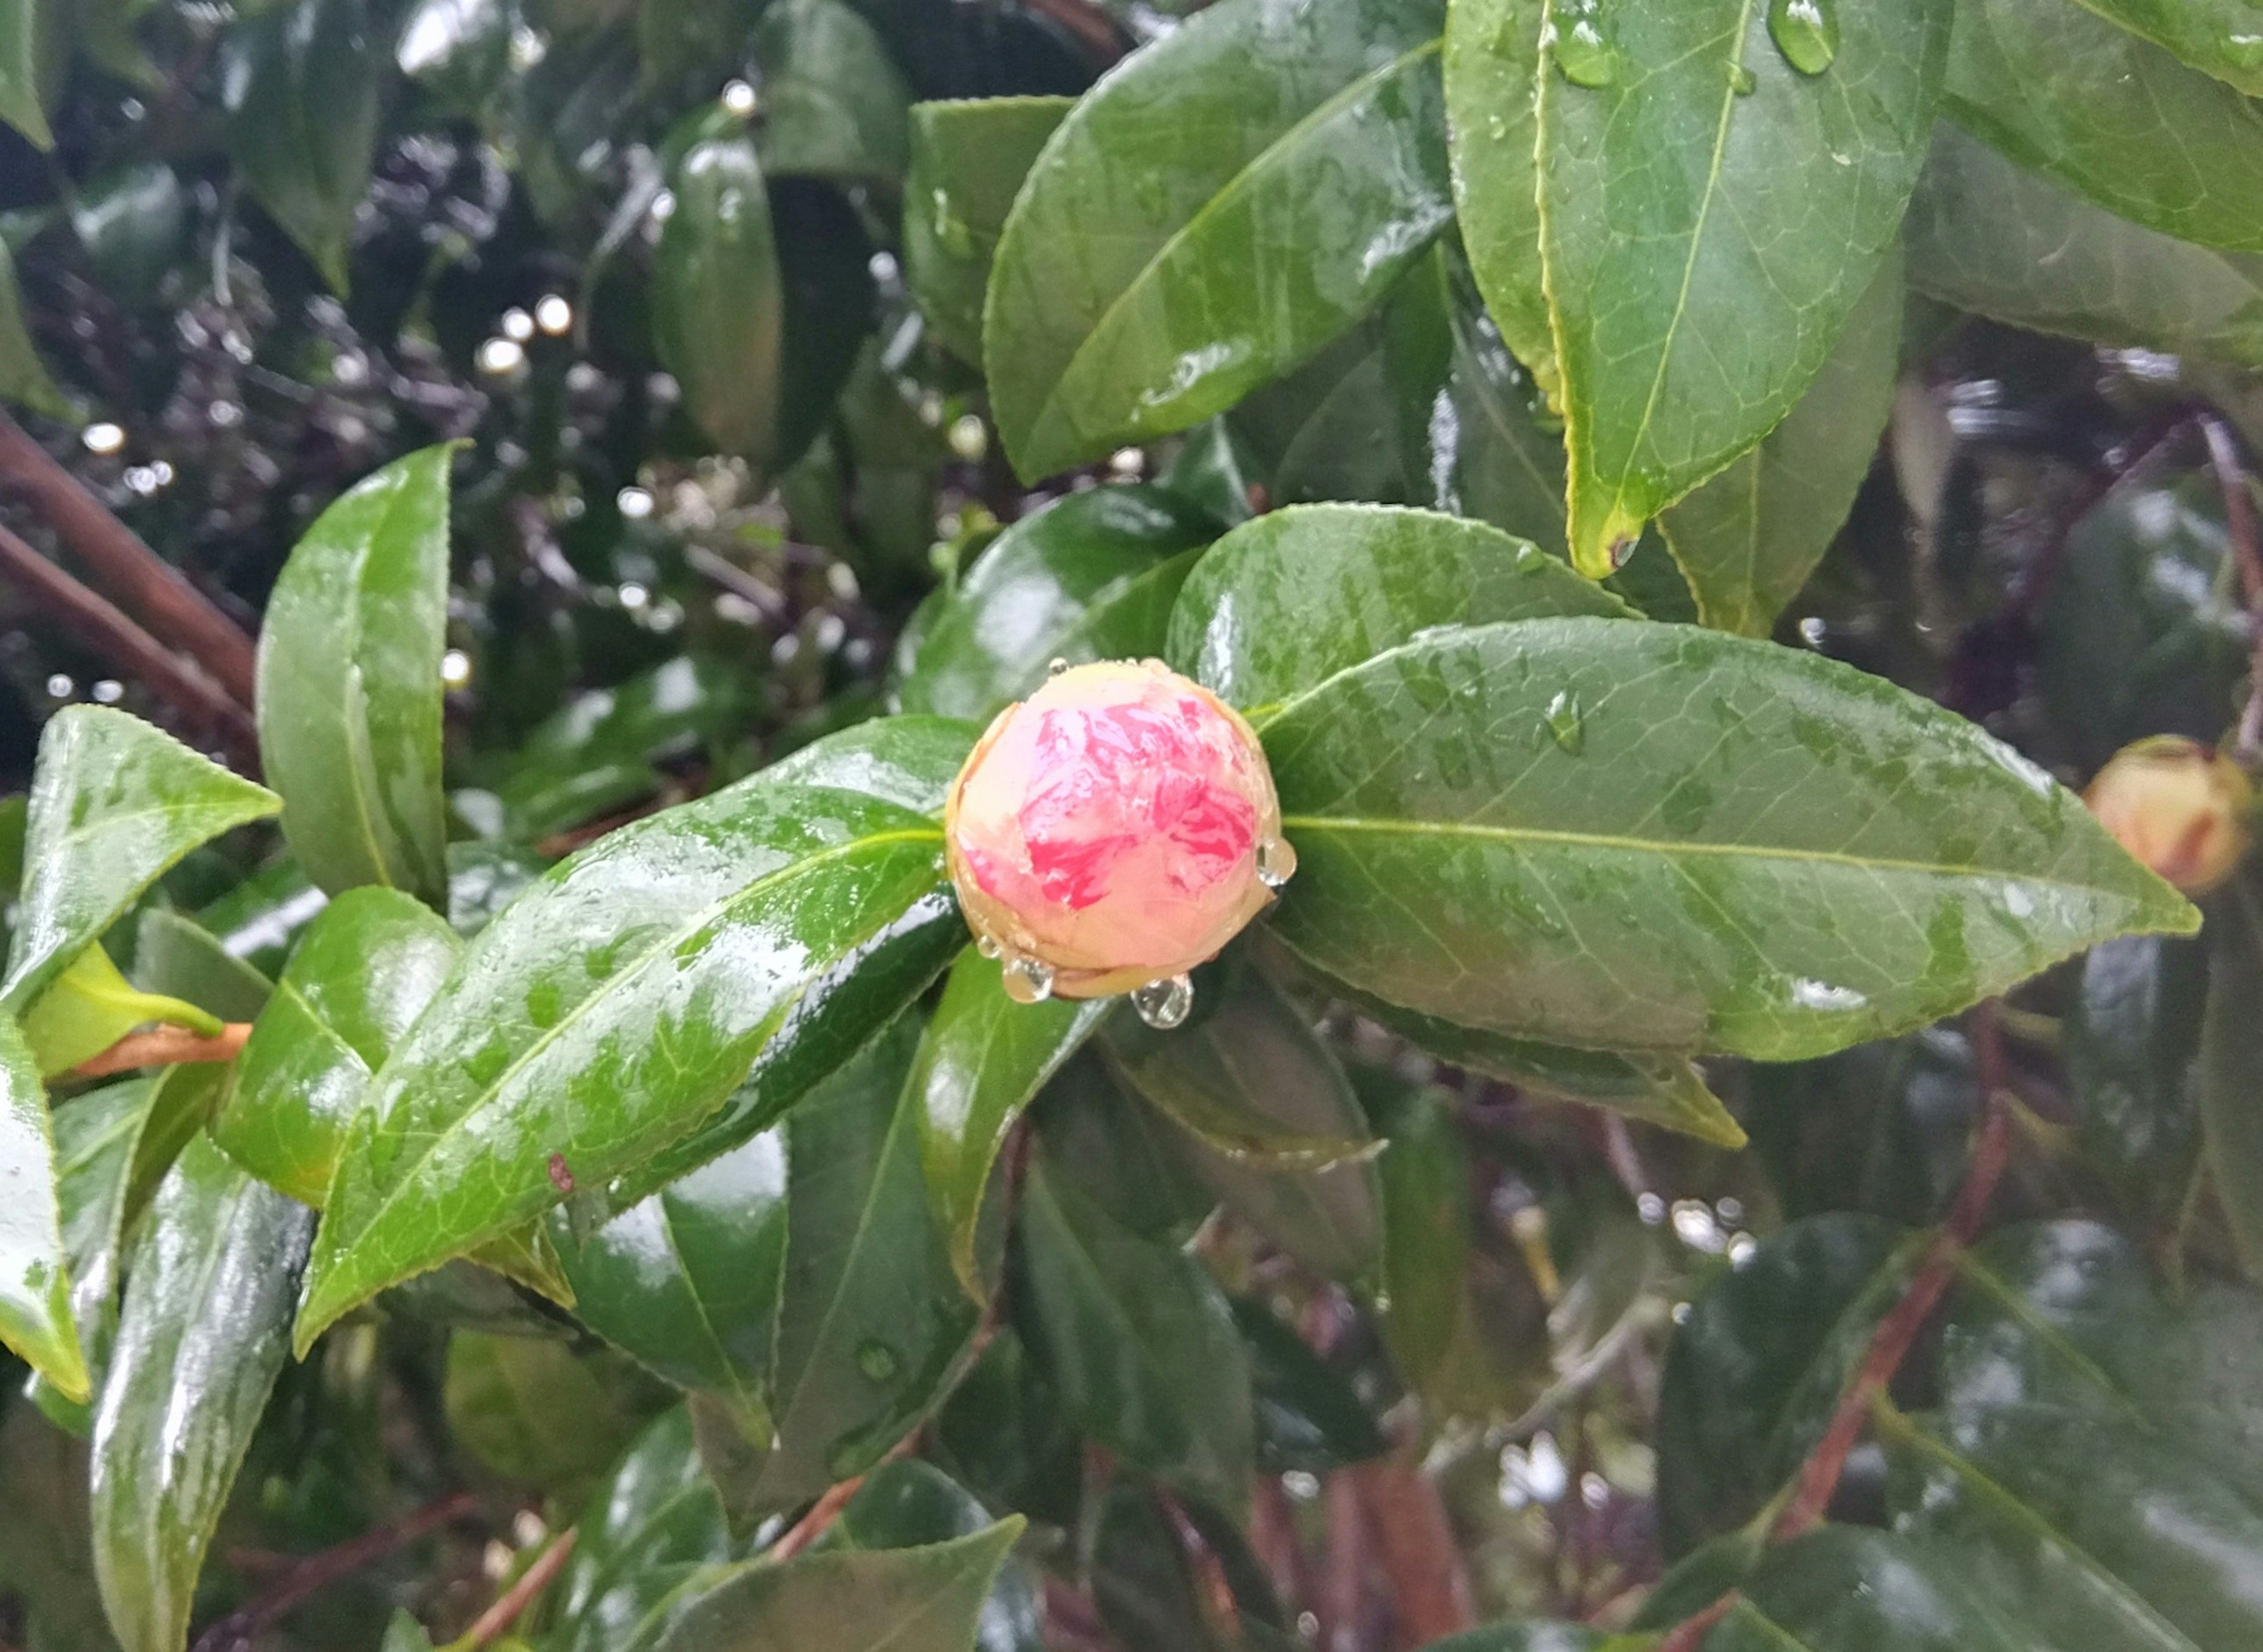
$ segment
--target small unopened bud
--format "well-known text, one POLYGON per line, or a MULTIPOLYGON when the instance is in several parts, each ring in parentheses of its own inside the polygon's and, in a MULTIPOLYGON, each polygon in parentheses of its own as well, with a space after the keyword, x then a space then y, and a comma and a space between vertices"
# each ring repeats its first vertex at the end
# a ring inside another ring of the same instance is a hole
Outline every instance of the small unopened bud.
POLYGON ((2209 749, 2182 736, 2155 736, 2136 742, 2117 753, 2094 778, 2084 798, 2102 825, 2135 858, 2187 895, 2201 895, 2223 883, 2246 852, 2252 841, 2252 786, 2236 763, 2209 749))
POLYGON ((966 919, 980 944, 1026 974, 1046 971, 1046 991, 1064 997, 1095 998, 1174 979, 1216 955, 1267 902, 1292 861, 1280 837, 1279 806, 1258 738, 1240 716, 1201 686, 1151 661, 1103 663, 1056 671, 1028 700, 1009 707, 993 721, 953 785, 945 815, 948 865, 966 919))

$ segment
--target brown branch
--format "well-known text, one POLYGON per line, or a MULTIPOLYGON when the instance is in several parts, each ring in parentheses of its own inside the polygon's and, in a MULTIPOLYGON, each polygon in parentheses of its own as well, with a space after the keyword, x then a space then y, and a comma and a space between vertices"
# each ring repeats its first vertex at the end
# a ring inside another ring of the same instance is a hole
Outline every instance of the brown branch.
POLYGON ((475 1652, 505 1634, 556 1576, 570 1557, 578 1538, 578 1528, 570 1527, 558 1536, 509 1589, 474 1624, 463 1638, 453 1645, 475 1652))
POLYGON ((2211 412, 2201 415, 2198 423, 2207 446, 2210 466, 2223 500, 2227 527, 2245 592, 2253 632, 2248 697, 2241 715, 2234 742, 2233 757, 2243 764, 2252 764, 2263 752, 2263 544, 2259 544, 2254 504, 2238 440, 2222 417, 2211 412))
POLYGON ((796 1557, 826 1532, 864 1482, 861 1475, 836 1483, 822 1495, 805 1516, 770 1546, 765 1558, 778 1564, 796 1557))
POLYGON ((289 1565, 278 1583, 243 1606, 215 1621, 196 1641, 192 1652, 230 1652, 251 1645, 264 1630, 325 1588, 380 1559, 388 1553, 477 1510, 480 1500, 471 1493, 458 1493, 428 1504, 397 1523, 372 1531, 289 1565))
POLYGON ((1703 1611, 1681 1623, 1659 1642, 1656 1652, 1695 1652, 1708 1634, 1734 1607, 1741 1598, 1740 1592, 1732 1590, 1703 1611))
POLYGON ((1396 1645, 1401 1648, 1421 1647, 1476 1625, 1471 1586, 1444 1505, 1435 1486, 1413 1461, 1394 1458, 1363 1464, 1341 1472, 1353 1479, 1394 1605, 1396 1645))
POLYGON ((92 1079, 141 1068, 195 1062, 217 1062, 233 1060, 243 1047, 252 1029, 249 1023, 228 1023, 219 1034, 207 1038, 184 1028, 167 1026, 127 1035, 102 1053, 69 1070, 72 1078, 92 1079))
POLYGON ((222 686, 193 663, 178 656, 108 600, 91 591, 11 531, 0 525, 0 579, 16 587, 31 602, 122 673, 141 682, 174 710, 184 723, 220 739, 239 766, 257 774, 257 744, 251 715, 222 686))
POLYGON ((1081 43, 1103 67, 1111 65, 1125 54, 1125 44, 1111 18, 1088 0, 1026 0, 1030 9, 1052 22, 1081 43))
POLYGON ((0 411, 0 482, 29 501, 125 609, 161 640, 190 656, 247 711, 255 704, 255 649, 250 637, 177 569, 165 562, 5 413, 0 411))

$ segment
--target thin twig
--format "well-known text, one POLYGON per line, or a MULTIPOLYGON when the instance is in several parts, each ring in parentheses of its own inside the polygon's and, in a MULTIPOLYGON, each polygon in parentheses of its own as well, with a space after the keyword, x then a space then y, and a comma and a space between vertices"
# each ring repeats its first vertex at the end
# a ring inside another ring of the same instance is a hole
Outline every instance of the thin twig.
POLYGON ((101 1053, 69 1070, 70 1077, 90 1080, 141 1068, 184 1063, 228 1061, 240 1053, 252 1029, 249 1023, 228 1023, 219 1034, 206 1037, 184 1028, 166 1026, 127 1035, 101 1053))
POLYGON ((797 1524, 779 1537, 767 1550, 765 1558, 776 1564, 795 1558, 824 1533, 864 1483, 862 1475, 839 1482, 827 1490, 797 1524))
POLYGON ((1088 0, 1028 0, 1029 8, 1057 25, 1085 46, 1102 67, 1112 65, 1125 54, 1125 43, 1110 18, 1088 0))
POLYGON ((480 1500, 472 1493, 457 1493, 429 1504, 393 1525, 380 1527, 293 1563, 270 1589, 210 1626, 194 1644, 193 1652, 229 1652, 251 1644, 264 1631, 328 1586, 376 1561, 386 1554, 477 1510, 480 1500))
POLYGON ((2252 623, 2252 656, 2248 697, 2238 724, 2231 755, 2241 764, 2252 764, 2263 752, 2263 544, 2259 544, 2255 511, 2248 475, 2236 437, 2222 417, 2209 411, 2197 420, 2207 445, 2212 471, 2223 500, 2227 527, 2252 623))
POLYGON ((1732 1611, 1741 1598, 1739 1591, 1731 1590, 1704 1610, 1679 1624, 1659 1642, 1656 1652, 1695 1652, 1713 1627, 1732 1611))
POLYGON ((505 1634, 556 1576, 570 1557, 577 1540, 579 1528, 570 1527, 558 1536, 509 1589, 476 1621, 455 1646, 476 1652, 505 1634))

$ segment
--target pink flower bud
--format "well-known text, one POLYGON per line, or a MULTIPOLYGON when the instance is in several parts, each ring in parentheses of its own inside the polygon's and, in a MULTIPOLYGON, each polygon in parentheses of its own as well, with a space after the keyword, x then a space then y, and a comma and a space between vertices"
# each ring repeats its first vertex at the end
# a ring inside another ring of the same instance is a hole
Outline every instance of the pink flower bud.
POLYGON ((2105 829, 2135 858, 2187 895, 2202 895, 2225 880, 2250 847, 2253 793, 2248 779, 2235 763, 2194 741, 2179 736, 2157 736, 2137 741, 2116 754, 2092 781, 2084 799, 2105 829))
POLYGON ((1059 671, 1026 701, 1006 708, 992 723, 955 781, 944 814, 948 864, 965 917, 984 949, 1009 960, 1008 988, 1021 997, 1096 997, 1171 981, 1214 956, 1271 898, 1270 889, 1293 868, 1269 769, 1257 737, 1242 718, 1201 686, 1150 661, 1101 663, 1059 671))

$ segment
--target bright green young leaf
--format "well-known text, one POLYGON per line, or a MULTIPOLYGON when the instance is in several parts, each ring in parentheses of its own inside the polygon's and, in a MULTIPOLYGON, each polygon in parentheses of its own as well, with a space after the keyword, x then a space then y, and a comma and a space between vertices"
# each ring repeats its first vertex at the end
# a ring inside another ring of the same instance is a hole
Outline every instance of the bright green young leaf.
POLYGON ((2263 19, 2252 0, 2079 0, 2087 9, 2161 46, 2186 62, 2251 95, 2263 94, 2263 19))
POLYGON ((234 1083, 211 1129, 216 1143, 246 1170, 303 1204, 320 1209, 326 1198, 338 1152, 372 1076, 439 989, 464 947, 445 920, 400 890, 363 887, 343 893, 308 926, 239 1057, 234 1083))
POLYGON ((1133 441, 1193 426, 1315 352, 1370 311, 1451 214, 1437 62, 1442 11, 1432 0, 1293 4, 1285 0, 1225 0, 1140 51, 1069 112, 1032 167, 998 245, 984 320, 985 364, 999 430, 1017 472, 1034 480, 1133 441))
POLYGON ((937 713, 980 723, 1042 685, 1052 659, 1071 663, 1152 656, 1160 652, 1174 600, 1215 527, 1194 508, 1159 486, 1098 487, 1045 507, 1001 533, 928 622, 898 693, 905 711, 937 713))
POLYGON ((209 1038, 223 1030, 219 1018, 178 998, 138 991, 123 978, 100 942, 86 947, 42 993, 22 1018, 22 1032, 43 1077, 65 1072, 104 1051, 136 1028, 153 1022, 182 1025, 209 1038))
POLYGON ((1778 1061, 1808 1056, 1934 1020, 2111 934, 2189 930, 2192 909, 2115 846, 2070 792, 1976 728, 1888 684, 1814 656, 1685 627, 1570 618, 1444 630, 1396 648, 1289 699, 1262 727, 1299 873, 1276 910, 1273 930, 1301 956, 1363 991, 1440 1018, 1577 1047, 1674 1053, 1700 1048, 1778 1061))
POLYGON ((2250 867, 2240 870, 2210 903, 2209 982, 2201 1032, 2198 1070, 2200 1113, 2207 1163, 2241 1260, 2251 1279, 2263 1280, 2263 1112, 2254 1104, 2263 1078, 2263 1038, 2253 1007, 2263 999, 2263 874, 2250 867))
MULTIPOLYGON (((1821 74, 1804 74, 1772 42, 1768 8, 1747 0, 1688 0, 1688 4, 1614 8, 1600 24, 1615 71, 1601 87, 1573 83, 1552 55, 1538 74, 1543 250, 1567 421, 1569 538, 1575 564, 1599 578, 1622 562, 1645 521, 1755 445, 1788 412, 1822 366, 1887 252, 1925 155, 1949 49, 1948 0, 1887 0, 1836 7, 1837 53, 1821 74)), ((1538 44, 1516 28, 1494 37, 1494 51, 1522 58, 1538 44)))
POLYGON ((1561 381, 1543 269, 1538 161, 1542 36, 1547 25, 1547 0, 1450 0, 1443 45, 1443 87, 1452 139, 1452 177, 1462 238, 1474 279, 1501 340, 1551 403, 1561 403, 1561 381))
POLYGON ((396 1609, 380 1643, 379 1652, 437 1652, 430 1634, 410 1612, 403 1609, 396 1609))
POLYGON ((1004 991, 1001 965, 969 946, 954 962, 935 1013, 927 1025, 907 1083, 917 1111, 922 1163, 928 1192, 948 1239, 953 1268, 970 1295, 986 1295, 977 1264, 977 1235, 987 1189, 1006 1139, 1023 1108, 1114 1007, 1109 999, 1051 1000, 1032 1006, 1016 1004, 1004 991))
POLYGON ((739 131, 695 142, 675 168, 669 188, 675 203, 656 250, 652 289, 654 347, 681 388, 685 408, 709 439, 760 468, 772 459, 778 428, 783 304, 782 281, 766 187, 754 136, 739 131))
POLYGON ((449 554, 449 473, 454 449, 445 443, 408 455, 358 482, 324 511, 293 549, 269 602, 258 650, 259 734, 264 765, 284 799, 283 829, 293 852, 317 884, 331 894, 372 882, 405 890, 437 908, 444 903, 445 816, 441 776, 443 692, 439 669, 445 640, 449 554))
POLYGON ((1059 97, 1016 97, 915 104, 909 112, 909 172, 905 183, 903 261, 906 286, 936 340, 971 365, 981 364, 983 307, 992 261, 1012 200, 1037 156, 1074 100, 1059 97))
POLYGON ((25 873, 0 1007, 20 1014, 160 876, 192 849, 236 826, 275 814, 281 802, 273 793, 213 764, 140 720, 111 708, 82 705, 64 708, 43 728, 25 834, 25 873))
POLYGON ((549 1492, 571 1502, 582 1496, 635 1435, 651 1410, 651 1388, 622 1380, 634 1369, 614 1355, 582 1356, 558 1340, 459 1330, 449 1341, 444 1394, 445 1412, 453 1437, 486 1467, 510 1482, 549 1492))
POLYGON ((302 0, 265 11, 228 31, 221 48, 221 84, 231 157, 249 189, 336 292, 345 293, 354 214, 368 188, 376 153, 382 98, 381 65, 385 42, 365 0, 302 0))
POLYGON ((57 1201, 55 1151, 46 1096, 32 1054, 12 1019, 0 1015, 0 1164, 12 1189, 0 1228, 0 1338, 69 1399, 84 1401, 91 1385, 72 1311, 72 1287, 57 1201))
MULTIPOLYGON (((13 260, 4 242, 0 242, 0 399, 56 418, 69 416, 69 403, 48 373, 33 344, 24 318, 22 296, 15 276, 13 260)), ((0 22, 0 33, 4 33, 5 22, 0 22)))
POLYGON ((205 1139, 192 1140, 163 1184, 134 1248, 116 1339, 95 1418, 92 1496, 96 1573, 111 1623, 125 1652, 182 1652, 199 1574, 237 1471, 289 1351, 289 1329, 313 1215, 238 1170, 205 1139))
POLYGON ((1423 511, 1361 504, 1315 504, 1276 510, 1231 532, 1204 555, 1186 581, 1171 616, 1167 659, 1260 721, 1294 695, 1439 627, 1573 615, 1623 616, 1627 606, 1524 541, 1481 523, 1423 511))
MULTIPOLYGON (((148 1113, 154 1082, 134 1078, 76 1099, 54 1115, 55 1185, 61 1233, 69 1265, 71 1311, 93 1384, 98 1388, 116 1327, 118 1296, 124 1259, 126 1195, 134 1146, 148 1113)), ((52 1421, 83 1437, 91 1431, 91 1404, 69 1401, 42 1375, 30 1392, 52 1421)))
POLYGON ((2103 343, 2215 357, 2246 365, 2263 364, 2263 258, 2198 246, 2115 215, 1943 123, 1914 195, 1904 231, 1911 286, 1964 309, 2028 329, 2103 343))
POLYGON ((47 37, 64 19, 55 0, 0 0, 0 120, 14 127, 39 150, 51 150, 54 142, 45 108, 47 37))
POLYGON ((756 137, 763 169, 771 178, 800 175, 894 188, 908 163, 907 90, 873 25, 841 0, 779 0, 765 8, 753 34, 751 52, 762 72, 763 120, 756 137))
POLYGON ((1944 105, 1955 120, 2013 159, 2050 176, 2114 213, 2164 234, 2211 246, 2263 251, 2263 109, 2239 92, 2070 0, 1959 0, 1944 105))
MULTIPOLYGON (((576 1185, 595 1188, 647 1161, 709 1119, 757 1070, 749 1105, 728 1110, 736 1134, 705 1156, 745 1139, 866 1041, 941 969, 965 934, 942 876, 941 830, 931 819, 868 793, 792 782, 785 769, 654 815, 599 839, 531 887, 475 938, 442 996, 377 1074, 331 1185, 301 1327, 305 1340, 377 1289, 432 1267, 539 1214, 576 1185)), ((859 728, 803 762, 804 773, 828 756, 852 770, 878 735, 859 728)))
POLYGON ((1254 1445, 1248 1355, 1225 1297, 1204 1267, 1175 1248, 1146 1239, 1120 1225, 1040 1158, 1030 1166, 1023 1191, 1020 1229, 1031 1315, 1026 1328, 1066 1408, 1094 1438, 1139 1467, 1232 1505, 1244 1495, 1254 1445))
POLYGON ((1783 607, 1799 592, 1845 521, 1870 467, 1892 402, 1898 372, 1904 296, 1900 254, 1896 250, 1876 273, 1819 371, 1787 417, 1759 445, 1668 510, 1658 519, 1660 531, 1696 601, 1699 618, 1708 627, 1766 637, 1783 607))

